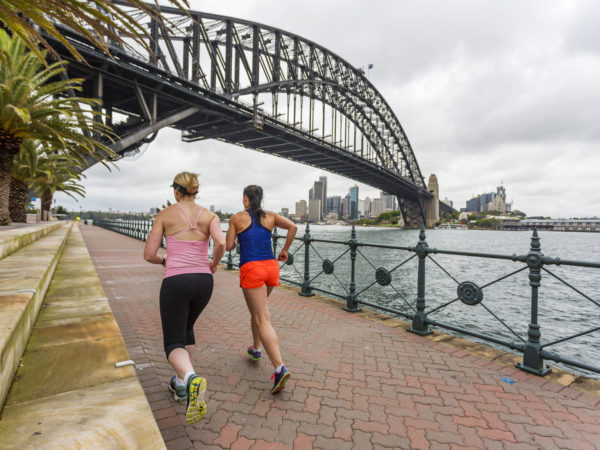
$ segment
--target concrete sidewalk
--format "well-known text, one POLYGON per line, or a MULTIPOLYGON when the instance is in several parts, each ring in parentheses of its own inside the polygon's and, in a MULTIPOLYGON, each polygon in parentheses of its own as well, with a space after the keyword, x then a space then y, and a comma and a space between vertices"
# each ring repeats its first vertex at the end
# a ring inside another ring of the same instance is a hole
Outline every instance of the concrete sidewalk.
POLYGON ((251 363, 244 353, 251 342, 249 315, 239 287, 237 274, 221 270, 216 274, 213 298, 196 324, 197 351, 194 360, 195 369, 208 380, 208 413, 205 420, 192 426, 185 425, 184 407, 173 401, 166 385, 173 373, 163 354, 158 299, 163 267, 145 263, 142 257, 144 243, 97 227, 80 225, 83 236, 132 358, 136 362, 137 372, 168 448, 316 448, 333 449, 356 448, 488 448, 554 448, 587 449, 600 448, 600 397, 533 376, 428 339, 344 311, 332 301, 300 297, 290 290, 276 289, 270 299, 272 320, 280 339, 283 359, 293 375, 283 392, 275 397, 270 394, 272 368, 266 357, 258 363, 251 363))

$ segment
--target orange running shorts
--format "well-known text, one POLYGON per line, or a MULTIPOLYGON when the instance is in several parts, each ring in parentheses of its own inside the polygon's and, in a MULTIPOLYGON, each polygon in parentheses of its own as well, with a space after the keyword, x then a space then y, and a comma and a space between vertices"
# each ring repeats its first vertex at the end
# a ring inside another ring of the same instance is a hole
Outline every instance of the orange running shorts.
POLYGON ((247 289, 252 289, 260 287, 266 284, 266 286, 279 286, 279 266, 277 260, 273 259, 274 260, 251 261, 242 265, 240 269, 240 287, 247 289))

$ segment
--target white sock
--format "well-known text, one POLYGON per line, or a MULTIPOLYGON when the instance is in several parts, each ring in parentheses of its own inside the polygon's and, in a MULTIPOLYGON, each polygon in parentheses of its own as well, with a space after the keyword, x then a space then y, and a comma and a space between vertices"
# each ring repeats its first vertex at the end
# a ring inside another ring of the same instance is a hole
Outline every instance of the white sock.
POLYGON ((275 369, 275 371, 278 375, 279 374, 284 366, 284 364, 283 364, 279 366, 275 369))
POLYGON ((176 385, 181 386, 186 384, 183 379, 180 379, 180 378, 176 376, 175 381, 176 385))
POLYGON ((183 382, 186 386, 188 382, 190 377, 193 375, 195 375, 195 373, 193 371, 191 372, 186 373, 185 378, 184 376, 183 382))
POLYGON ((256 351, 260 351, 260 347, 253 347, 253 349, 256 353, 256 351))

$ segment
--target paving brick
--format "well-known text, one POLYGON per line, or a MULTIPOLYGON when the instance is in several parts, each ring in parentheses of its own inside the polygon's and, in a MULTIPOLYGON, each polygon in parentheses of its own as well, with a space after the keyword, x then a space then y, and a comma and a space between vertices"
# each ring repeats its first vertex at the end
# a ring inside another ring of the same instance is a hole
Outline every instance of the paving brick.
POLYGON ((236 440, 239 432, 243 427, 239 425, 229 424, 224 426, 221 430, 218 438, 213 441, 214 444, 222 446, 224 448, 229 448, 236 440))
POLYGON ((293 450, 308 450, 313 448, 313 443, 316 437, 307 435, 303 433, 299 433, 297 437, 293 443, 293 450))
POLYGON ((405 331, 402 327, 393 328, 358 315, 349 315, 333 302, 301 298, 292 290, 276 289, 269 299, 269 307, 285 359, 294 375, 281 395, 271 396, 269 378, 272 369, 266 360, 256 364, 246 359, 245 350, 251 337, 247 312, 236 274, 221 270, 216 273, 213 297, 195 326, 197 347, 192 359, 194 365, 209 382, 207 396, 208 414, 200 424, 185 425, 185 405, 177 404, 167 390, 167 384, 174 371, 164 357, 158 298, 164 268, 146 263, 141 259, 144 243, 96 227, 82 226, 82 232, 108 299, 131 356, 138 364, 136 372, 169 448, 228 448, 259 448, 269 446, 304 448, 512 448, 587 448, 597 444, 600 425, 600 398, 569 387, 565 387, 405 331), (513 386, 501 382, 498 373, 518 381, 513 386))

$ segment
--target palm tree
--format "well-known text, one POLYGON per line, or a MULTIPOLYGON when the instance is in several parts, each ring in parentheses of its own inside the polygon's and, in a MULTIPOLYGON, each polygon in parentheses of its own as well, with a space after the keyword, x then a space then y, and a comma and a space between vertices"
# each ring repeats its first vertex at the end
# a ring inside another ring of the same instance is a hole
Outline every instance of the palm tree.
MULTIPOLYGON (((108 40, 118 42, 128 47, 132 47, 125 39, 129 39, 151 52, 145 38, 150 38, 147 31, 126 8, 132 7, 145 12, 155 18, 160 19, 158 0, 155 0, 155 5, 148 4, 141 0, 122 0, 117 2, 110 0, 42 0, 31 1, 24 0, 1 0, 0 5, 0 19, 13 34, 21 37, 29 48, 39 57, 43 58, 39 48, 40 44, 56 57, 57 53, 36 28, 32 22, 36 24, 48 35, 62 43, 79 62, 84 60, 80 53, 66 40, 55 26, 55 21, 69 27, 82 35, 101 50, 110 55, 108 40)), ((190 7, 188 0, 168 0, 171 5, 183 10, 190 7)))
POLYGON ((36 174, 29 182, 30 187, 40 194, 41 200, 41 208, 43 216, 48 217, 52 202, 53 196, 55 192, 63 192, 73 198, 77 195, 82 197, 85 196, 85 188, 78 183, 85 175, 75 168, 70 160, 59 154, 43 154, 38 157, 36 174))
POLYGON ((38 156, 41 152, 41 144, 37 141, 25 141, 21 147, 20 152, 14 157, 12 176, 10 185, 9 204, 10 219, 14 222, 26 222, 26 215, 25 208, 27 200, 27 194, 29 189, 28 184, 31 179, 35 178, 38 173, 38 156))
MULTIPOLYGON (((110 149, 95 139, 112 138, 111 130, 101 122, 94 119, 91 108, 101 103, 97 100, 65 95, 72 91, 81 91, 81 79, 60 79, 59 75, 66 70, 64 62, 57 62, 45 67, 42 61, 27 49, 24 41, 17 36, 10 37, 4 30, 0 28, 0 226, 10 223, 8 204, 10 182, 14 157, 19 151, 22 143, 27 140, 38 140, 59 152, 68 151, 70 157, 83 166, 86 155, 101 160, 113 156, 110 149)), ((41 53, 45 58, 45 50, 41 53)))

